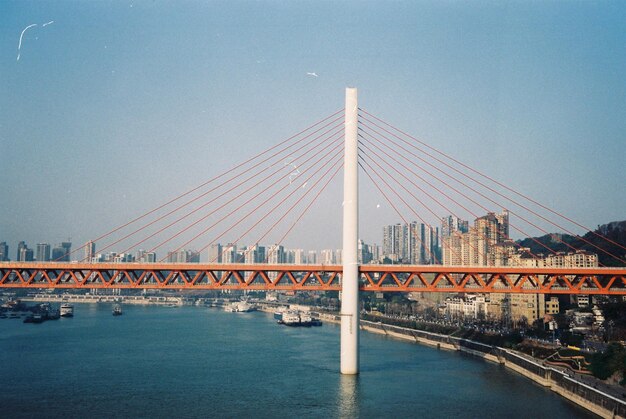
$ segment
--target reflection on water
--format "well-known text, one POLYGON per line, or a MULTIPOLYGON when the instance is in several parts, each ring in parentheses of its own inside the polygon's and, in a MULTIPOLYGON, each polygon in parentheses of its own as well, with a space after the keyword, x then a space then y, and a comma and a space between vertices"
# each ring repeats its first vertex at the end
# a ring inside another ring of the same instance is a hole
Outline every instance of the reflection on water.
POLYGON ((340 374, 340 385, 338 409, 339 409, 338 416, 340 418, 354 418, 359 417, 358 389, 359 381, 359 375, 346 375, 340 374))

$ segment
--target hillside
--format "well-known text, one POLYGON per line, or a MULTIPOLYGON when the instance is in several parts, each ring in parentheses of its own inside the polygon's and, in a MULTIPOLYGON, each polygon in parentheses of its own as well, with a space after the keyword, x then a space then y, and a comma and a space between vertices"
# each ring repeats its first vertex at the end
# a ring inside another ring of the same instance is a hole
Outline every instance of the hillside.
MULTIPOLYGON (((589 231, 582 239, 577 237, 565 234, 550 234, 539 237, 522 239, 517 242, 522 246, 530 248, 532 253, 536 254, 549 252, 546 248, 539 244, 540 243, 555 251, 561 251, 566 252, 573 250, 563 243, 566 243, 577 249, 589 251, 598 254, 600 264, 608 267, 623 266, 624 264, 607 254, 597 249, 594 245, 616 256, 626 259, 626 251, 615 244, 606 241, 589 231)), ((626 247, 626 220, 612 222, 598 227, 595 232, 602 235, 619 244, 626 247)))

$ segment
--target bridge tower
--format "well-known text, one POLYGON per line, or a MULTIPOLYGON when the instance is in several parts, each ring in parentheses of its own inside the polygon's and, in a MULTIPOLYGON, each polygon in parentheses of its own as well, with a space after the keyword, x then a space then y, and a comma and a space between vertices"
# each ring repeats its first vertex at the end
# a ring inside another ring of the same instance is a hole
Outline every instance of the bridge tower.
POLYGON ((345 115, 344 177, 343 228, 343 267, 341 301, 341 346, 340 369, 342 374, 354 375, 359 373, 359 276, 358 253, 358 142, 357 134, 358 114, 357 88, 346 88, 345 115))

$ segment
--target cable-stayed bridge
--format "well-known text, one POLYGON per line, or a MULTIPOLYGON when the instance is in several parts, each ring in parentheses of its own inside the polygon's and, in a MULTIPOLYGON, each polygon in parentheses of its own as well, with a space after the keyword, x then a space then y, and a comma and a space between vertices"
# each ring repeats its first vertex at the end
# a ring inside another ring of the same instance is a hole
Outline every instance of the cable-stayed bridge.
POLYGON ((418 234, 414 234, 412 246, 419 249, 426 264, 395 265, 361 264, 358 268, 360 290, 367 291, 490 292, 596 294, 626 294, 626 247, 593 231, 581 238, 573 230, 592 231, 583 225, 399 129, 358 106, 355 99, 352 103, 247 160, 117 227, 92 239, 89 243, 51 261, 17 262, 0 262, 0 288, 182 288, 217 289, 340 290, 343 271, 335 262, 285 265, 279 245, 263 249, 257 244, 269 241, 279 244, 299 230, 314 206, 319 210, 327 203, 329 185, 335 185, 346 162, 347 125, 352 124, 351 136, 356 138, 355 160, 362 178, 378 196, 367 196, 367 202, 385 202, 407 226, 413 219, 433 230, 444 214, 460 219, 477 219, 495 209, 506 208, 515 222, 507 220, 506 228, 523 237, 549 233, 547 228, 577 237, 577 245, 556 235, 551 238, 566 252, 581 252, 580 244, 615 267, 558 264, 558 253, 541 241, 531 239, 542 254, 526 249, 503 233, 508 249, 524 254, 523 263, 516 266, 494 255, 494 248, 502 238, 494 238, 494 231, 476 229, 473 242, 468 242, 460 230, 449 231, 438 252, 418 234), (122 256, 142 248, 142 255, 153 255, 153 259, 129 263, 119 256, 114 263, 95 263, 95 244, 100 252, 110 251, 122 256), (198 254, 210 254, 207 263, 172 263, 172 255, 194 248, 198 254), (209 252, 220 243, 257 243, 245 248, 240 260, 226 256, 226 249, 209 252), (546 256, 553 256, 553 263, 545 264, 546 256), (165 251, 167 255, 157 260, 156 255, 165 251))
POLYGON ((358 373, 358 291, 584 294, 626 295, 626 247, 562 214, 421 141, 358 106, 356 88, 346 90, 346 106, 274 146, 133 219, 93 239, 85 245, 52 261, 20 262, 0 262, 0 288, 86 288, 326 291, 342 291, 342 373, 358 373), (470 235, 460 229, 449 230, 439 252, 426 238, 415 233, 411 246, 419 251, 429 264, 360 264, 358 259, 359 181, 360 172, 406 225, 416 219, 433 231, 442 214, 479 220, 484 212, 492 215, 493 208, 507 208, 506 222, 474 226, 470 235), (324 206, 324 193, 343 170, 343 235, 342 264, 282 264, 280 244, 298 228, 313 206, 324 206), (540 253, 509 239, 509 228, 526 238, 537 232, 548 234, 548 227, 576 237, 574 243, 556 235, 551 238, 565 251, 583 256, 593 250, 606 262, 594 266, 565 266, 559 253, 543 242, 532 238, 540 253), (121 258, 117 263, 95 261, 95 244, 120 256, 139 249, 148 260, 130 263, 121 258), (245 249, 242 264, 225 257, 222 251, 208 251, 220 243, 258 243, 245 249), (171 263, 172 256, 191 248, 210 254, 208 263, 171 263), (508 261, 513 253, 523 255, 513 267, 508 261), (171 249, 166 256, 156 261, 157 250, 171 249), (257 244, 268 241, 278 244, 264 250, 257 244), (590 231, 579 237, 573 230, 590 231), (509 223, 508 213, 516 220, 509 223))

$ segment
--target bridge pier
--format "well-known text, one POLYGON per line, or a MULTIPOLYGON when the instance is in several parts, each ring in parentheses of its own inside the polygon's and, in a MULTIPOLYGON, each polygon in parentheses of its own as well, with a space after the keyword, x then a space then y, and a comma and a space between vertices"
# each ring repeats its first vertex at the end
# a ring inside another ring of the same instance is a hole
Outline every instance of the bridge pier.
POLYGON ((359 373, 359 276, 358 253, 358 133, 358 111, 357 88, 346 88, 345 115, 344 182, 343 223, 343 250, 342 254, 343 266, 341 301, 341 346, 340 369, 342 374, 353 375, 359 373))

